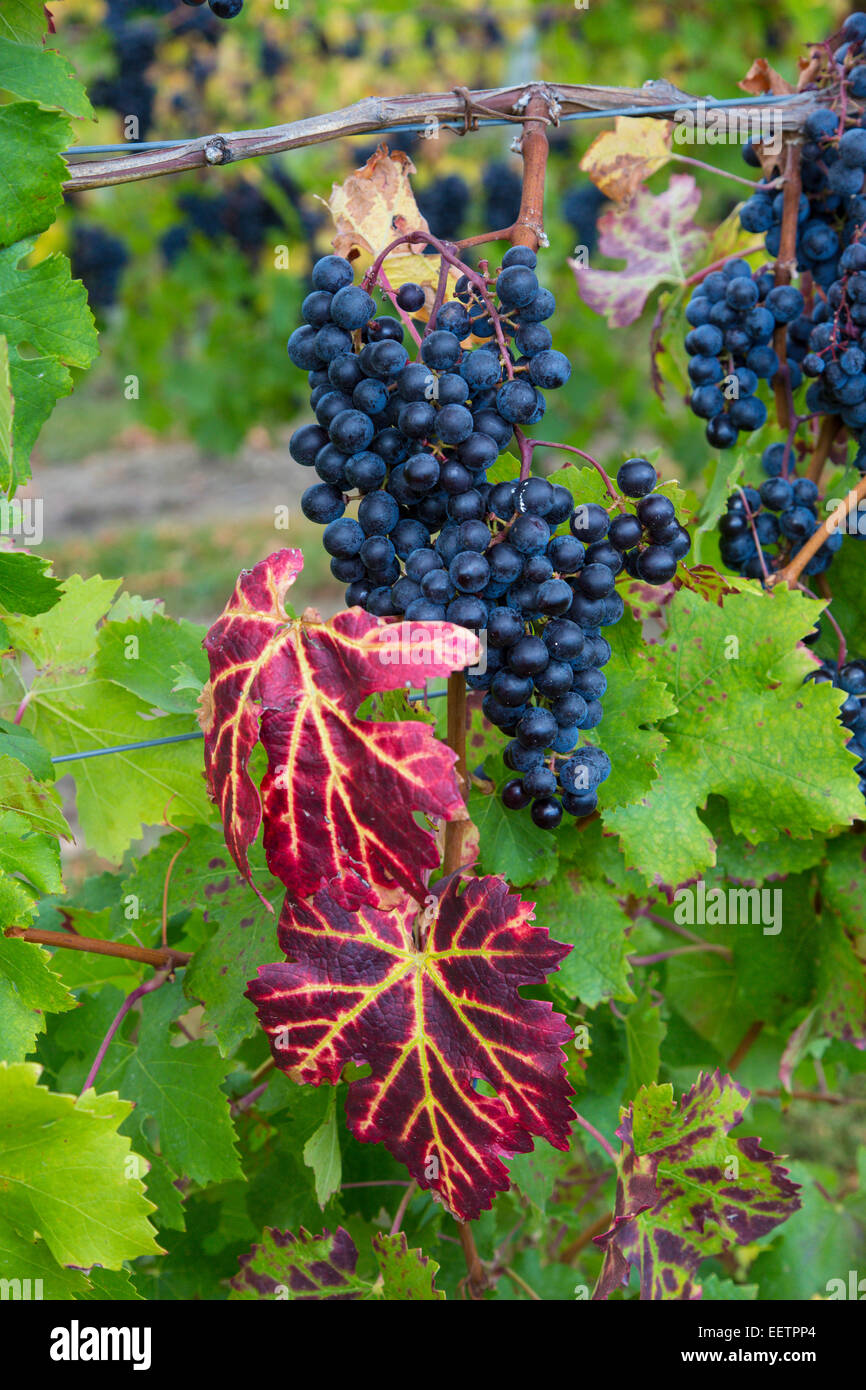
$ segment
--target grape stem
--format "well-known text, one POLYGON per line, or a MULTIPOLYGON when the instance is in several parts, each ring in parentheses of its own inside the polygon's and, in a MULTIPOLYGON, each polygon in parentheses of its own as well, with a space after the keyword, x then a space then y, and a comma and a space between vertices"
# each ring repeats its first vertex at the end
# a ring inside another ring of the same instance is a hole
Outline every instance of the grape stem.
MULTIPOLYGON (((835 632, 838 640, 837 663, 839 667, 845 664, 847 657, 847 642, 840 627, 828 606, 822 616, 825 616, 835 632)), ((825 576, 821 576, 818 583, 822 587, 823 597, 829 601, 833 600, 827 584, 825 576)), ((817 595, 799 580, 796 586, 816 601, 820 601, 817 595)))
POLYGON ((483 301, 492 321, 501 356, 509 379, 514 378, 513 366, 502 330, 499 316, 483 276, 456 257, 451 246, 428 232, 414 230, 395 239, 380 252, 365 275, 362 284, 366 289, 374 282, 387 256, 399 246, 420 242, 426 242, 437 250, 442 260, 461 272, 483 301))
MULTIPOLYGON (((775 268, 775 286, 789 285, 796 265, 796 245, 801 187, 801 144, 797 141, 788 141, 786 147, 782 219, 779 252, 775 268)), ((773 345, 781 364, 773 384, 777 418, 780 428, 788 429, 792 423, 793 407, 787 368, 787 324, 781 323, 775 327, 773 345)))
POLYGON ((820 479, 825 464, 834 438, 839 426, 839 420, 834 414, 823 417, 815 448, 807 472, 807 477, 817 483, 820 479))
MULTIPOLYGON (((611 497, 621 511, 628 511, 627 507, 617 492, 613 483, 603 466, 589 454, 575 446, 555 442, 532 439, 525 442, 531 457, 531 451, 538 447, 574 452, 587 461, 601 476, 611 497)), ((514 429, 520 445, 522 439, 522 431, 514 429)), ((523 448, 521 444, 521 456, 523 459, 523 448)))
POLYGON ((575 1111, 575 1117, 580 1127, 598 1143, 606 1154, 616 1166, 618 1159, 616 1151, 612 1145, 600 1131, 579 1113, 575 1111))
POLYGON ((172 970, 171 965, 166 965, 150 979, 139 986, 128 995, 119 1008, 100 1045, 91 1068, 81 1090, 82 1097, 94 1084, 98 1073, 112 1040, 126 1015, 137 1002, 145 995, 161 987, 170 977, 172 970))
POLYGON ((762 546, 758 537, 753 513, 750 507, 743 488, 739 486, 738 490, 742 499, 745 512, 760 561, 763 574, 764 583, 769 587, 769 576, 765 560, 762 546))
POLYGON ((849 513, 856 508, 860 501, 866 494, 866 475, 857 485, 805 543, 784 569, 768 580, 768 587, 773 587, 780 582, 795 585, 806 566, 831 534, 837 530, 845 521, 849 513))
POLYGON ((5 930, 5 935, 52 947, 57 947, 97 954, 124 958, 163 968, 185 966, 192 958, 191 953, 179 951, 169 948, 152 949, 116 942, 82 936, 75 933, 9 926, 5 930))
MULTIPOLYGON (((757 181, 732 173, 689 156, 677 154, 669 154, 670 160, 695 167, 731 181, 745 185, 754 191, 757 185, 757 181)), ((777 188, 782 180, 777 179, 762 185, 762 188, 777 188)))
POLYGON ((396 294, 382 266, 380 266, 377 273, 377 282, 396 310, 416 345, 420 348, 421 344, 421 339, 410 316, 399 305, 396 294))

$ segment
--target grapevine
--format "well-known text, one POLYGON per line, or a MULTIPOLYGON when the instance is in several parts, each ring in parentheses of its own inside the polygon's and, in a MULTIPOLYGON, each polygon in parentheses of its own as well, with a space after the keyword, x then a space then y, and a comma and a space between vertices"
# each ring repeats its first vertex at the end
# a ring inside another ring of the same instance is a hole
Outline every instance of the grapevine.
MULTIPOLYGON (((170 1338, 148 1338, 155 1308, 190 1320, 181 1356, 220 1355, 196 1322, 211 1301, 225 1304, 226 1331, 244 1330, 242 1302, 594 1301, 591 1347, 642 1303, 675 1302, 698 1347, 725 1332, 725 1360, 822 1359, 840 1340, 822 1305, 859 1298, 866 1225, 866 946, 862 902, 866 781, 866 527, 866 15, 781 6, 778 26, 750 0, 732 0, 725 34, 703 17, 542 5, 517 10, 266 7, 257 0, 18 0, 0 20, 0 393, 0 1286, 50 1339, 52 1358, 168 1366, 170 1338), (153 496, 180 514, 172 537, 147 524, 153 496), (96 535, 119 497, 143 522, 96 535), (111 413, 107 458, 85 438, 111 413), (539 78, 510 86, 525 48, 539 78), (153 571, 122 584, 116 559, 153 571), (779 1318, 777 1301, 803 1302, 809 1313, 779 1318), (81 477, 67 458, 92 448, 81 477)), ((664 1337, 656 1359, 680 1365, 687 1339, 664 1337)))

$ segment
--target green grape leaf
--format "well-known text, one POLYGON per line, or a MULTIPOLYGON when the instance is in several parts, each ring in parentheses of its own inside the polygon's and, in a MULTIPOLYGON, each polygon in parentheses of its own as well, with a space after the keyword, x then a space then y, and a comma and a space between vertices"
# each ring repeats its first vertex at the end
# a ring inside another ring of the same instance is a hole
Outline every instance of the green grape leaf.
POLYGON ((640 1089, 652 1085, 657 1081, 661 1060, 661 1046, 667 1031, 658 1002, 653 1002, 650 988, 648 985, 625 1016, 625 1035, 629 1068, 626 1093, 629 1098, 634 1097, 640 1089))
POLYGON ((358 720, 369 720, 376 722, 412 721, 435 725, 438 718, 432 707, 426 707, 421 700, 409 700, 408 692, 404 689, 372 693, 359 707, 357 714, 358 720))
POLYGON ((60 109, 75 117, 93 117, 93 110, 82 85, 78 80, 70 63, 56 51, 40 50, 20 44, 0 33, 0 89, 28 102, 36 102, 45 107, 60 109))
POLYGON ((18 552, 2 551, 0 555, 0 607, 14 614, 38 615, 45 612, 56 604, 61 597, 62 587, 60 581, 47 573, 51 563, 41 556, 18 552))
POLYGON ((866 1048, 866 928, 863 917, 864 846, 861 837, 842 836, 828 844, 828 861, 821 875, 821 924, 817 935, 818 965, 817 996, 820 1004, 822 1028, 831 1036, 840 1038, 862 1049, 866 1048))
POLYGON ((607 811, 604 823, 618 834, 628 861, 654 883, 679 884, 715 863, 715 842, 698 814, 712 792, 727 796, 733 830, 753 843, 792 838, 808 839, 813 831, 829 833, 859 815, 863 807, 851 756, 844 748, 844 733, 835 718, 841 696, 829 685, 802 684, 815 661, 797 642, 813 625, 812 601, 786 588, 766 594, 757 590, 728 596, 723 606, 702 602, 685 589, 676 594, 668 608, 668 631, 648 657, 656 675, 670 685, 678 712, 662 725, 669 744, 659 759, 660 775, 640 804, 607 811))
POLYGON ((74 575, 62 583, 62 594, 49 612, 34 616, 23 614, 20 608, 6 620, 15 647, 30 657, 38 669, 48 668, 53 671, 76 672, 92 659, 96 646, 96 629, 108 610, 120 582, 95 576, 87 579, 74 575))
POLYGON ((17 993, 11 981, 0 972, 0 1061, 11 1063, 23 1062, 34 1050, 39 1033, 44 1027, 44 1020, 38 1012, 28 1007, 17 993))
POLYGON ((716 462, 707 464, 703 475, 707 488, 700 513, 699 522, 692 536, 693 547, 689 561, 697 565, 705 560, 705 537, 714 532, 727 500, 745 468, 744 454, 738 452, 733 459, 729 452, 720 451, 716 462))
MULTIPOLYGON (((52 783, 38 782, 17 758, 8 756, 0 751, 0 815, 11 812, 17 812, 25 830, 39 831, 55 836, 64 836, 71 840, 72 833, 62 813, 60 797, 52 783)), ((43 891, 56 892, 63 890, 57 887, 43 891)))
POLYGON ((340 1186, 342 1174, 342 1165, 336 1105, 337 1088, 330 1088, 327 1097, 325 1118, 303 1147, 303 1157, 305 1164, 313 1170, 315 1181, 316 1197, 322 1210, 340 1186))
POLYGON ((809 840, 796 840, 786 837, 780 841, 755 845, 732 831, 726 804, 721 798, 711 797, 706 810, 701 817, 707 825, 717 845, 716 870, 707 870, 706 877, 734 883, 755 884, 804 871, 820 864, 825 855, 827 841, 817 836, 809 840))
POLYGON ((208 663, 201 646, 207 628, 182 620, 177 622, 158 612, 147 618, 108 622, 99 632, 94 674, 121 686, 152 707, 170 713, 195 712, 198 694, 208 675, 208 663), (193 671, 199 679, 198 691, 188 687, 176 688, 176 666, 181 663, 193 671))
POLYGON ((638 802, 650 789, 658 773, 658 761, 667 744, 664 734, 652 726, 676 713, 676 707, 669 688, 659 680, 649 657, 639 624, 627 611, 616 627, 606 630, 612 657, 605 670, 609 685, 603 700, 604 720, 586 739, 604 749, 613 763, 610 777, 599 787, 599 804, 602 809, 638 802))
POLYGON ((611 887, 599 879, 591 878, 571 867, 564 867, 555 879, 535 890, 537 915, 554 937, 573 948, 564 960, 554 981, 555 987, 593 1008, 607 998, 629 1001, 635 998, 629 983, 628 947, 626 932, 630 922, 611 887))
POLYGON ((143 1297, 135 1288, 130 1270, 125 1269, 118 1271, 105 1270, 97 1266, 88 1271, 88 1288, 81 1296, 84 1301, 142 1301, 143 1297))
POLYGON ((54 770, 49 754, 28 731, 4 719, 0 719, 0 757, 9 757, 25 765, 38 781, 47 782, 54 780, 54 770))
POLYGON ((46 26, 46 11, 43 0, 4 0, 3 10, 0 14, 0 34, 18 43, 41 45, 46 26))
POLYGON ((0 1268, 4 1282, 4 1299, 35 1299, 68 1300, 87 1297, 88 1281, 80 1271, 61 1267, 53 1257, 47 1243, 32 1232, 20 1230, 0 1214, 0 1268))
POLYGON ((470 819, 477 828, 479 836, 479 864, 484 874, 504 877, 514 888, 552 876, 556 869, 557 851, 555 836, 535 826, 526 814, 510 811, 503 806, 498 791, 488 794, 473 786, 466 805, 470 819))
MULTIPOLYGON (((67 258, 54 253, 34 266, 20 265, 33 249, 35 238, 31 236, 0 251, 0 332, 7 340, 11 385, 14 402, 12 449, 0 454, 0 488, 8 492, 29 478, 29 456, 40 430, 59 397, 69 394, 74 383, 69 368, 87 369, 97 354, 97 334, 83 284, 72 279, 67 258)), ((55 121, 65 127, 66 121, 33 107, 40 118, 55 121)), ((55 208, 51 206, 45 226, 51 222, 55 208)))
MULTIPOLYGON (((111 862, 119 862, 129 845, 141 836, 145 826, 163 823, 167 813, 174 822, 208 820, 212 814, 204 785, 201 742, 191 740, 73 761, 68 768, 75 779, 77 812, 87 846, 111 862)), ((113 683, 84 676, 70 679, 55 692, 53 681, 40 678, 35 682, 25 718, 33 733, 57 756, 191 733, 189 717, 178 715, 149 719, 150 706, 113 683)))
MULTIPOLYGON (((29 100, 0 106, 0 151, 2 155, 2 171, 0 175, 0 245, 8 247, 35 233, 41 232, 51 225, 62 202, 62 185, 68 169, 60 155, 71 143, 72 131, 69 121, 55 111, 47 111, 29 100)), ((0 38, 0 88, 3 88, 3 70, 4 46, 13 50, 17 47, 0 38)), ((21 49, 24 55, 30 50, 21 49)))
POLYGON ((339 1226, 332 1235, 327 1229, 317 1238, 301 1227, 298 1235, 273 1229, 264 1231, 262 1242, 240 1257, 241 1270, 231 1282, 231 1299, 282 1299, 294 1301, 367 1301, 381 1299, 387 1301, 431 1301, 444 1298, 444 1294, 435 1288, 435 1276, 439 1266, 416 1249, 409 1250, 404 1233, 373 1236, 372 1245, 381 1271, 376 1282, 357 1275, 358 1251, 349 1233, 339 1226))
POLYGON ((52 958, 46 949, 31 941, 0 935, 0 974, 9 981, 16 996, 25 1007, 31 1010, 54 1012, 62 1012, 76 1008, 75 998, 51 968, 52 958))
POLYGON ((737 1284, 732 1279, 720 1278, 715 1272, 701 1278, 702 1302, 717 1301, 753 1301, 757 1299, 759 1288, 758 1284, 737 1284))
POLYGON ((227 1098, 220 1088, 225 1080, 225 1065, 216 1049, 199 1040, 174 1045, 177 1036, 169 1032, 170 1023, 187 1007, 179 984, 167 985, 144 1002, 138 1044, 123 1076, 122 1091, 137 1104, 130 1122, 135 1134, 141 1132, 148 1116, 158 1125, 161 1156, 173 1171, 201 1185, 243 1177, 235 1146, 235 1135, 227 1098))
POLYGON ((117 1133, 118 1124, 127 1116, 130 1106, 113 1094, 96 1095, 92 1090, 79 1098, 52 1092, 39 1084, 40 1066, 29 1063, 0 1067, 0 1219, 28 1242, 37 1229, 58 1264, 85 1267, 98 1263, 109 1269, 119 1269, 124 1260, 159 1253, 148 1217, 150 1207, 139 1181, 128 1175, 129 1141, 117 1133))
POLYGON ((750 1094, 730 1078, 719 1073, 702 1075, 677 1107, 671 1085, 644 1087, 623 1115, 617 1134, 624 1146, 618 1161, 619 1174, 613 1227, 595 1241, 606 1253, 594 1299, 604 1299, 628 1281, 632 1266, 639 1271, 640 1299, 695 1299, 702 1293, 694 1278, 701 1260, 752 1242, 778 1226, 799 1208, 798 1187, 756 1138, 730 1138, 730 1132, 741 1123, 750 1094))
POLYGON ((435 1277, 439 1267, 434 1261, 423 1255, 420 1249, 408 1249, 406 1235, 402 1233, 392 1234, 377 1234, 372 1241, 373 1249, 378 1261, 382 1284, 381 1297, 387 1301, 433 1301, 444 1299, 445 1294, 435 1289, 435 1277))

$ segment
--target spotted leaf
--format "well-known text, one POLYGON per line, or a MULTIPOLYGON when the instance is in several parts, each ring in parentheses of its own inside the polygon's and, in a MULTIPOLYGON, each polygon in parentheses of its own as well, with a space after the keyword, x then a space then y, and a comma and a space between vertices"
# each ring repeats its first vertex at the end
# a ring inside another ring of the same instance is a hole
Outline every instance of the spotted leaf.
POLYGON ((348 1062, 369 1064, 369 1075, 351 1082, 347 1098, 348 1125, 359 1140, 382 1143, 459 1219, 473 1219, 509 1184, 503 1157, 531 1151, 533 1134, 566 1149, 571 1115, 561 1047, 571 1036, 569 1027, 545 1002, 520 997, 519 986, 540 984, 571 949, 550 940, 547 930, 532 924, 532 906, 509 892, 502 878, 471 878, 461 894, 457 877, 441 881, 419 918, 417 905, 407 896, 389 911, 362 905, 356 913, 346 909, 324 888, 307 904, 287 898, 280 926, 280 941, 289 962, 263 967, 247 991, 270 1038, 276 1064, 301 1082, 336 1084, 348 1062), (475 1089, 483 1082, 495 1095, 475 1089))
POLYGON ((340 877, 356 897, 377 901, 375 889, 398 883, 423 900, 425 872, 440 862, 433 833, 415 821, 415 812, 451 820, 465 814, 454 769, 455 755, 418 722, 368 722, 356 718, 357 707, 371 694, 444 676, 476 659, 477 638, 450 624, 385 624, 354 608, 329 620, 287 617, 282 602, 302 565, 301 552, 284 549, 240 576, 230 603, 204 640, 212 675, 201 700, 206 762, 211 790, 221 812, 227 845, 242 874, 250 876, 247 852, 264 819, 264 846, 270 871, 298 898, 314 892, 323 882, 340 877), (269 759, 260 794, 249 772, 249 759, 258 741, 269 759))
POLYGON ((334 1234, 325 1229, 320 1236, 314 1236, 301 1227, 297 1235, 275 1229, 265 1230, 261 1243, 239 1258, 240 1270, 231 1282, 231 1298, 236 1300, 277 1299, 292 1301, 435 1301, 445 1297, 435 1286, 436 1263, 424 1256, 420 1249, 408 1249, 405 1234, 376 1234, 371 1241, 379 1266, 379 1277, 374 1281, 357 1274, 358 1251, 348 1232, 339 1226, 334 1234))
POLYGON ((729 1133, 741 1122, 750 1094, 730 1077, 718 1072, 702 1076, 676 1107, 671 1085, 644 1086, 623 1115, 617 1135, 623 1142, 613 1226, 595 1241, 605 1250, 605 1259, 594 1299, 604 1299, 628 1281, 632 1266, 639 1271, 641 1299, 699 1299, 702 1292, 694 1277, 701 1260, 758 1239, 790 1217, 800 1207, 799 1188, 755 1137, 732 1139, 729 1133))

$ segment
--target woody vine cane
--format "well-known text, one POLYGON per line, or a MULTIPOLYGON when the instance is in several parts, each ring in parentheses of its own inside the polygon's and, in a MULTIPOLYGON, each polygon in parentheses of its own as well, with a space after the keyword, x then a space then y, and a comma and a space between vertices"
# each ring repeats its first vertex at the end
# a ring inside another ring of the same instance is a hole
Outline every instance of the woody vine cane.
MULTIPOLYGON (((523 162, 523 189, 518 219, 508 232, 511 245, 525 245, 535 251, 543 234, 544 183, 548 149, 546 127, 550 119, 548 102, 538 93, 531 97, 527 106, 527 118, 520 143, 523 162)), ((464 675, 459 672, 448 678, 448 743, 457 756, 457 773, 465 797, 469 791, 466 757, 466 687, 464 675)), ((467 1265, 467 1288, 471 1298, 481 1298, 486 1284, 483 1268, 469 1222, 460 1223, 460 1237, 467 1265)), ((458 871, 462 861, 463 821, 455 820, 446 823, 443 872, 447 875, 458 871)))

